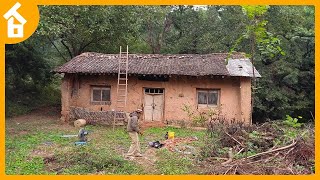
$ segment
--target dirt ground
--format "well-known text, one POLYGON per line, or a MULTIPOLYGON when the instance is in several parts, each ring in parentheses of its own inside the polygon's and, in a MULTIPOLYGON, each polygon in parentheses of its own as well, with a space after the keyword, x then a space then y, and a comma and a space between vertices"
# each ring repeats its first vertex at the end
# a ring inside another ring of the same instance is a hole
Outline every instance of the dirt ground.
MULTIPOLYGON (((65 174, 65 167, 57 155, 61 154, 74 153, 75 147, 69 145, 71 142, 76 140, 76 138, 70 139, 64 139, 59 136, 62 134, 77 134, 77 129, 70 123, 64 123, 60 121, 59 116, 60 112, 58 108, 44 108, 32 112, 26 115, 6 119, 6 138, 9 143, 6 144, 6 153, 7 159, 17 159, 13 154, 23 151, 27 157, 26 161, 33 161, 36 159, 42 159, 43 168, 42 169, 44 173, 65 174), (17 147, 16 144, 27 145, 29 152, 24 152, 23 148, 17 147), (54 138, 50 140, 45 133, 47 133, 54 138), (40 142, 32 142, 35 139, 40 142), (14 142, 12 147, 10 144, 14 142), (40 133, 41 137, 38 137, 40 133)), ((130 141, 129 137, 123 128, 117 129, 117 135, 111 133, 110 127, 97 127, 93 126, 89 128, 94 132, 89 134, 88 141, 91 144, 88 151, 92 151, 102 149, 109 149, 113 152, 115 156, 120 156, 120 158, 129 161, 130 166, 141 168, 143 174, 166 174, 166 169, 163 170, 158 164, 165 163, 166 158, 158 154, 160 150, 148 146, 148 142, 156 140, 161 140, 164 142, 163 136, 166 130, 167 131, 166 127, 153 128, 145 127, 145 133, 140 140, 143 157, 136 157, 128 159, 124 158, 124 156, 130 145, 130 141), (108 138, 108 142, 104 141, 108 138), (109 130, 104 131, 105 128, 109 130)), ((90 172, 87 174, 107 174, 106 170, 100 170, 96 172, 90 172)), ((173 155, 172 158, 178 158, 179 153, 168 151, 173 155)), ((13 174, 24 174, 26 171, 19 172, 15 171, 12 167, 13 174)), ((168 149, 172 150, 174 145, 168 143, 168 149)), ((187 136, 191 133, 180 131, 186 136, 187 136)), ((133 174, 140 174, 140 172, 133 170, 133 174)), ((11 162, 6 165, 9 166, 16 162, 11 162)))

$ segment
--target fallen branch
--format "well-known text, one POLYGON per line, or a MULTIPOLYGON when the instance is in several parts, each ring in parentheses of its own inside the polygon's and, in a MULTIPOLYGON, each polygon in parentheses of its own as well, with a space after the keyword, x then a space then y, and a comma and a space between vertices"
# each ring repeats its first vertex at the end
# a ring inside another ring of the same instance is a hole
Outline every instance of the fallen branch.
POLYGON ((237 155, 241 153, 244 149, 243 147, 242 149, 240 149, 237 153, 237 155))
POLYGON ((224 174, 225 176, 234 166, 235 165, 231 166, 228 170, 227 168, 227 172, 226 170, 224 174))
POLYGON ((219 160, 223 160, 227 161, 229 158, 215 157, 210 157, 205 160, 212 162, 210 161, 219 160))
POLYGON ((265 159, 264 163, 266 163, 270 161, 271 160, 275 159, 280 153, 278 151, 275 155, 266 159, 265 159))
POLYGON ((246 157, 247 159, 263 155, 271 153, 282 150, 290 148, 296 145, 297 142, 295 141, 293 141, 293 143, 289 145, 279 148, 269 151, 264 152, 249 156, 250 157, 246 157))
POLYGON ((284 154, 287 155, 293 150, 294 150, 294 147, 292 148, 287 152, 284 154))
POLYGON ((228 160, 220 164, 224 165, 229 164, 231 161, 232 163, 233 157, 232 147, 231 149, 230 147, 228 153, 229 159, 228 160))
POLYGON ((239 144, 240 146, 245 147, 244 145, 232 136, 228 133, 226 132, 224 133, 227 135, 239 144))

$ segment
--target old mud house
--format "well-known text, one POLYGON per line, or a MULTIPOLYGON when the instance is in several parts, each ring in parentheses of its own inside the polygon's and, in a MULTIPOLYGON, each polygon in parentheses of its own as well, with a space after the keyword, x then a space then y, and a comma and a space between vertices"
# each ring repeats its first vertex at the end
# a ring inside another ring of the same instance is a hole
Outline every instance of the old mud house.
MULTIPOLYGON (((183 106, 187 105, 194 111, 208 111, 210 108, 220 112, 220 116, 223 116, 227 120, 240 120, 250 124, 251 94, 251 90, 252 66, 249 60, 244 58, 243 54, 235 54, 226 62, 227 54, 223 53, 217 53, 204 55, 192 54, 161 55, 159 54, 129 54, 128 59, 127 105, 125 111, 132 111, 141 107, 144 111, 142 119, 143 122, 164 123, 169 122, 186 121, 190 120, 186 112, 182 110, 183 106)), ((62 99, 62 109, 61 113, 63 121, 68 121, 72 116, 74 108, 85 108, 89 113, 109 112, 116 108, 118 62, 118 54, 105 54, 90 52, 79 55, 53 71, 64 75, 61 87, 62 99)), ((255 69, 255 76, 260 78, 260 75, 255 69)))

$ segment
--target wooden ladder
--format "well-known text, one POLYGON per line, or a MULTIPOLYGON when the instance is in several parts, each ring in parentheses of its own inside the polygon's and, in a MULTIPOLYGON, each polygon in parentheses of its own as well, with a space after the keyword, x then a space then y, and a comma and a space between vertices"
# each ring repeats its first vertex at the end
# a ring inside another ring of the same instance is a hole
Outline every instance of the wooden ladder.
POLYGON ((124 112, 127 102, 127 98, 128 78, 128 45, 125 52, 122 52, 121 45, 120 47, 120 51, 118 61, 119 62, 118 69, 118 76, 117 89, 116 104, 116 108, 114 113, 113 130, 114 130, 116 125, 124 125, 124 121, 126 117, 125 112, 124 112))

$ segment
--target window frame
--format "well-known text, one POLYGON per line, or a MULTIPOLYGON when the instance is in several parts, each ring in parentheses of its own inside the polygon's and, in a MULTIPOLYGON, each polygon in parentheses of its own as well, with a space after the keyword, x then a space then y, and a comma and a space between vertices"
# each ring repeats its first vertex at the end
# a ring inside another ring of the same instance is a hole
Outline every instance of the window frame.
POLYGON ((220 89, 201 89, 197 88, 196 91, 196 99, 197 107, 200 108, 210 108, 219 107, 220 103, 221 91, 220 89), (217 103, 215 104, 208 104, 210 91, 212 91, 216 92, 217 96, 218 96, 217 99, 217 103), (199 104, 199 92, 205 92, 207 94, 207 98, 206 102, 208 103, 204 104, 199 104))
POLYGON ((105 86, 93 85, 91 86, 90 97, 90 103, 94 105, 110 105, 111 103, 111 86, 105 86), (100 95, 101 101, 94 101, 93 98, 93 94, 94 90, 100 90, 100 95), (102 100, 103 90, 108 90, 109 92, 109 99, 108 101, 104 101, 102 100))

